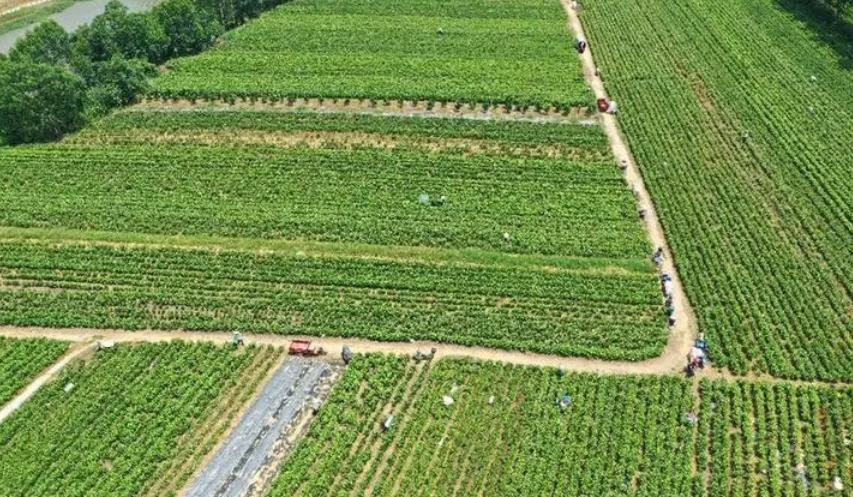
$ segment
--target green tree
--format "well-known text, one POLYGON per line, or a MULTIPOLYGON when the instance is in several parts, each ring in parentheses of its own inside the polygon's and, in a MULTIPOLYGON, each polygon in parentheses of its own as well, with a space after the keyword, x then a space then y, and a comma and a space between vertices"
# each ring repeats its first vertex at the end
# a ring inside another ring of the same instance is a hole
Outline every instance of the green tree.
POLYGON ((836 20, 840 21, 844 19, 853 4, 853 0, 812 0, 812 4, 821 9, 827 7, 832 10, 831 14, 834 14, 836 20))
POLYGON ((70 62, 71 52, 70 38, 66 30, 52 19, 39 25, 25 36, 16 42, 9 54, 9 59, 16 62, 28 62, 40 64, 66 65, 70 62))
POLYGON ((103 13, 94 18, 87 29, 80 31, 81 38, 85 39, 88 56, 92 61, 103 61, 111 59, 113 55, 119 52, 119 47, 116 39, 120 37, 119 33, 125 29, 128 8, 116 0, 112 0, 106 4, 103 13))
POLYGON ((117 43, 123 56, 129 59, 143 59, 156 64, 165 61, 170 40, 156 16, 151 13, 132 13, 127 16, 125 28, 117 39, 117 43))
POLYGON ((128 8, 115 0, 111 0, 105 7, 104 13, 96 17, 88 27, 81 28, 75 37, 75 53, 84 55, 92 61, 108 61, 118 54, 130 59, 139 58, 154 62, 162 62, 169 43, 169 39, 159 22, 157 17, 149 13, 128 13, 128 8))
POLYGON ((126 59, 117 55, 109 61, 95 63, 91 75, 91 79, 86 81, 89 88, 87 92, 87 115, 92 117, 104 114, 113 108, 135 103, 148 86, 148 80, 158 72, 155 66, 142 59, 126 59))
POLYGON ((83 116, 85 92, 85 86, 82 79, 62 68, 53 65, 3 61, 0 65, 0 86, 3 90, 0 94, 0 132, 10 144, 15 144, 56 139, 65 133, 79 128, 84 122, 83 116))
POLYGON ((170 40, 170 44, 167 57, 172 57, 196 54, 211 46, 216 37, 222 33, 222 28, 220 23, 204 10, 197 7, 193 0, 166 0, 155 7, 153 11, 170 40))

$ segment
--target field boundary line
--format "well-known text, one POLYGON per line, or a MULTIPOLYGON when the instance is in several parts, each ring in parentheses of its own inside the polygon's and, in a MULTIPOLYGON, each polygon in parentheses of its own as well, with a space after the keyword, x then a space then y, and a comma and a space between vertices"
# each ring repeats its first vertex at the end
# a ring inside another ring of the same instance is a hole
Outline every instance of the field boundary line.
MULTIPOLYGON (((600 113, 602 127, 610 142, 615 160, 625 165, 625 178, 634 192, 640 209, 645 211, 644 218, 649 238, 655 246, 662 249, 665 257, 660 268, 661 274, 668 274, 672 277, 676 324, 672 329, 664 354, 675 354, 670 360, 679 361, 686 367, 687 356, 699 331, 697 320, 679 275, 677 266, 674 261, 673 254, 660 221, 653 201, 645 185, 642 175, 622 133, 615 115, 608 113, 600 113)), ((597 70, 590 46, 580 56, 583 66, 585 77, 597 98, 609 98, 597 70)), ((560 0, 569 18, 569 27, 574 36, 579 39, 587 39, 577 10, 573 9, 570 0, 560 0)))
POLYGON ((459 119, 493 121, 553 123, 572 125, 598 125, 598 121, 582 108, 574 108, 565 115, 551 110, 543 112, 530 109, 524 111, 507 109, 504 105, 491 106, 482 111, 482 107, 459 103, 458 109, 455 102, 438 102, 431 108, 423 101, 403 101, 402 106, 396 99, 383 104, 381 100, 373 104, 367 99, 328 98, 323 99, 311 98, 297 98, 293 103, 283 102, 267 102, 239 99, 233 103, 222 100, 192 102, 188 100, 164 100, 153 98, 146 99, 130 108, 128 111, 167 112, 190 112, 235 111, 245 110, 254 111, 303 113, 368 115, 384 117, 417 117, 431 119, 459 119), (337 101, 343 101, 351 103, 341 103, 337 101))
POLYGON ((55 377, 72 361, 92 351, 98 345, 95 343, 82 344, 78 343, 70 348, 62 357, 51 365, 47 370, 43 372, 34 379, 10 401, 0 409, 0 424, 8 418, 15 412, 43 386, 55 377))
POLYGON ((38 6, 56 1, 54 0, 36 0, 15 6, 3 11, 0 11, 0 19, 5 16, 25 9, 38 6))

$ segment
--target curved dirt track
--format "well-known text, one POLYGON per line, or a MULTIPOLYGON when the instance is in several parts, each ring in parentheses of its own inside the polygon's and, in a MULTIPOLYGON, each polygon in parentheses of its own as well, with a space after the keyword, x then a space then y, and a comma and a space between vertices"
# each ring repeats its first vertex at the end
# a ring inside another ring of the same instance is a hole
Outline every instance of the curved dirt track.
MULTIPOLYGON (((287 347, 293 339, 307 339, 324 348, 332 359, 339 358, 342 347, 347 344, 355 353, 413 354, 417 351, 427 352, 434 346, 437 350, 436 357, 466 357, 524 365, 559 367, 570 371, 606 374, 677 374, 681 372, 692 341, 690 335, 673 335, 662 355, 653 359, 636 362, 599 360, 500 350, 481 347, 471 347, 422 341, 408 342, 382 342, 354 338, 294 336, 263 334, 242 334, 246 343, 287 347)), ((173 340, 200 341, 219 343, 230 343, 233 335, 227 332, 141 331, 104 330, 77 328, 62 329, 6 327, 0 327, 0 336, 15 338, 29 338, 40 337, 67 341, 92 343, 99 340, 109 340, 117 342, 160 342, 173 340)))

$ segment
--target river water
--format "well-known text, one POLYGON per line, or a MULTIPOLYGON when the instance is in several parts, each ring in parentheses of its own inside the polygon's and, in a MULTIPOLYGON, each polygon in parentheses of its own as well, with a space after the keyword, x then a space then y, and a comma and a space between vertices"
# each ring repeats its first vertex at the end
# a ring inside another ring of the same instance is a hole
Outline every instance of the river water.
MULTIPOLYGON (((76 3, 64 10, 49 17, 54 20, 66 29, 70 34, 80 26, 88 23, 98 15, 102 13, 109 0, 87 0, 76 3)), ((0 53, 7 53, 17 40, 25 35, 33 26, 19 29, 0 35, 0 53)), ((132 12, 147 10, 153 7, 159 0, 118 0, 132 12)))

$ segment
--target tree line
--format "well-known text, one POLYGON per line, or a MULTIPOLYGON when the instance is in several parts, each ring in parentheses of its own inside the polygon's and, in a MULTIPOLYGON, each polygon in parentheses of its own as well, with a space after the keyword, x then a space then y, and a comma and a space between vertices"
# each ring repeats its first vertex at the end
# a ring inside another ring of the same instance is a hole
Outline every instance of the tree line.
POLYGON ((49 141, 82 127, 86 122, 105 114, 114 108, 135 103, 147 87, 148 79, 158 73, 157 66, 172 58, 196 54, 212 46, 224 31, 236 27, 284 0, 164 0, 148 12, 132 13, 118 1, 112 0, 101 15, 71 34, 52 20, 40 24, 14 45, 7 56, 0 54, 0 136, 9 144, 49 141))

